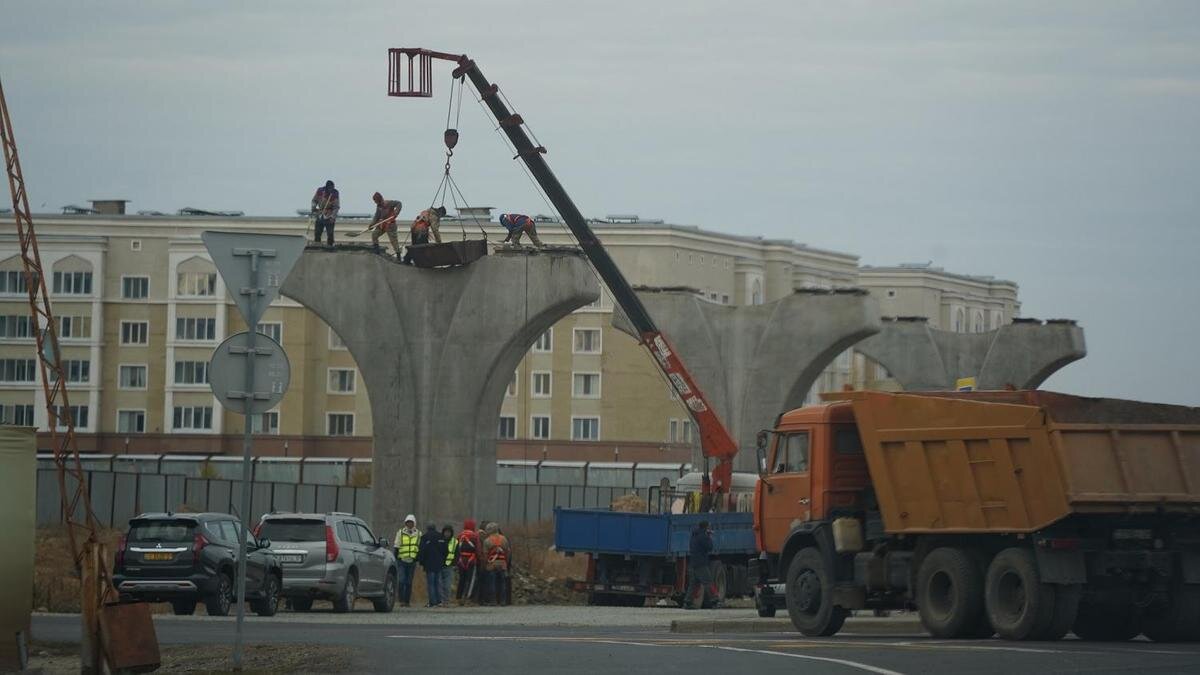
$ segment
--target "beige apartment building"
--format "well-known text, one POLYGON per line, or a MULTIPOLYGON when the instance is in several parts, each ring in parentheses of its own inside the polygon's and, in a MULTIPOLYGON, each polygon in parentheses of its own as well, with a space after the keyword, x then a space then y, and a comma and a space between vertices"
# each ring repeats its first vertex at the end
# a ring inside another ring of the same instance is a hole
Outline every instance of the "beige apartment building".
MULTIPOLYGON (((57 319, 81 449, 111 452, 240 452, 241 416, 224 412, 209 392, 207 363, 213 348, 227 336, 245 329, 199 237, 204 229, 222 229, 301 234, 309 227, 306 218, 90 214, 36 216, 42 260, 57 319)), ((788 241, 736 236, 631 217, 609 217, 592 225, 633 285, 690 287, 709 302, 738 305, 761 304, 789 295, 797 288, 865 286, 880 298, 885 316, 926 315, 935 326, 956 330, 983 330, 1011 320, 1019 310, 1015 283, 953 274, 931 266, 859 267, 857 257, 788 241)), ((630 337, 611 328, 612 300, 605 292, 598 302, 570 314, 537 340, 515 373, 500 412, 497 433, 510 455, 540 457, 545 446, 570 444, 588 450, 634 442, 683 449, 694 443, 692 424, 643 349, 630 337)), ((318 456, 369 455, 372 414, 358 368, 336 334, 316 315, 288 298, 279 298, 268 311, 258 329, 283 343, 294 370, 289 391, 277 408, 253 421, 264 435, 256 453, 318 456)), ((16 235, 0 234, 0 422, 46 427, 47 413, 37 402, 41 392, 16 235)), ((886 373, 849 351, 839 356, 818 381, 813 393, 886 381, 886 373)), ((574 243, 562 224, 550 221, 538 225, 548 244, 574 243)), ((505 233, 494 221, 488 224, 489 238, 498 242, 505 233)), ((443 235, 455 236, 455 222, 443 223, 443 235)), ((344 217, 340 232, 362 227, 344 217)))

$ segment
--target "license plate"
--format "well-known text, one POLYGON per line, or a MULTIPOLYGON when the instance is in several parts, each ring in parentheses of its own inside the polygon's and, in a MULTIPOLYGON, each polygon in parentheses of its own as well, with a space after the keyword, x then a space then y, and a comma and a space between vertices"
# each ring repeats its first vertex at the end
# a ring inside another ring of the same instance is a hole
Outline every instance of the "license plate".
POLYGON ((169 561, 174 558, 174 554, 167 552, 149 552, 143 554, 143 559, 147 561, 169 561))
POLYGON ((299 564, 304 562, 304 556, 300 554, 286 554, 284 555, 278 555, 279 558, 282 563, 295 564, 299 564))

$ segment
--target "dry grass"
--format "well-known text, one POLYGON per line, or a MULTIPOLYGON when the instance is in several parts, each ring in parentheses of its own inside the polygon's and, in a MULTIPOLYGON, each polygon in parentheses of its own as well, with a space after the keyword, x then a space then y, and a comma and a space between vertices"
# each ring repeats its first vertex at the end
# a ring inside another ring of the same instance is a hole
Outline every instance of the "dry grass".
MULTIPOLYGON (((80 608, 80 582, 71 553, 68 532, 65 526, 38 529, 35 536, 34 607, 39 611, 62 612, 78 612, 80 608)), ((111 571, 113 563, 113 556, 120 533, 116 530, 102 530, 99 538, 106 546, 109 555, 104 565, 111 571)))
POLYGON ((535 524, 511 526, 504 528, 513 552, 513 566, 514 602, 518 604, 574 604, 583 602, 584 596, 565 589, 566 579, 583 579, 586 574, 586 558, 582 556, 567 557, 553 549, 553 523, 547 521, 535 524))

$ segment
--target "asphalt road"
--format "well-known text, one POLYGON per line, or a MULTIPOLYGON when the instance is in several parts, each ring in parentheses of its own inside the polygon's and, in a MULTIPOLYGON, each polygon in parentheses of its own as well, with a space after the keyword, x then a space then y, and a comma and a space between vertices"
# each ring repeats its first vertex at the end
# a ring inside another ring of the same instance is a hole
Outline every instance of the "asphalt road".
MULTIPOLYGON (((1092 643, 1070 640, 1048 643, 1015 643, 996 640, 968 641, 937 641, 924 634, 849 628, 834 638, 808 639, 793 633, 724 633, 688 635, 669 632, 669 621, 656 627, 645 622, 646 610, 630 625, 586 625, 589 608, 570 608, 577 625, 550 624, 542 625, 454 625, 448 621, 459 609, 388 615, 283 614, 273 619, 249 618, 246 636, 248 643, 297 644, 338 644, 360 649, 365 666, 376 672, 414 671, 429 673, 474 671, 485 664, 488 673, 571 673, 575 675, 646 672, 679 673, 866 673, 1054 673, 1098 672, 1111 673, 1200 673, 1200 644, 1092 643)), ((233 633, 233 619, 157 616, 156 629, 164 651, 172 644, 231 642, 233 633)), ((37 615, 32 623, 35 639, 76 643, 79 637, 79 618, 71 615, 37 615)))

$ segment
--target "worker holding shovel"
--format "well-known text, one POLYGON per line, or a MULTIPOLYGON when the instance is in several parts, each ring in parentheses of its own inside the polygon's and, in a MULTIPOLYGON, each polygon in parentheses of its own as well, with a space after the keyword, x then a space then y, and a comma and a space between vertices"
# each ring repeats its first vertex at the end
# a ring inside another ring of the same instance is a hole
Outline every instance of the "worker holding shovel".
POLYGON ((378 253, 381 249, 378 242, 381 235, 386 232, 397 260, 401 256, 399 243, 396 232, 396 219, 402 208, 402 203, 397 200, 385 200, 380 192, 374 192, 373 200, 376 205, 376 210, 368 230, 371 231, 373 250, 378 253))

